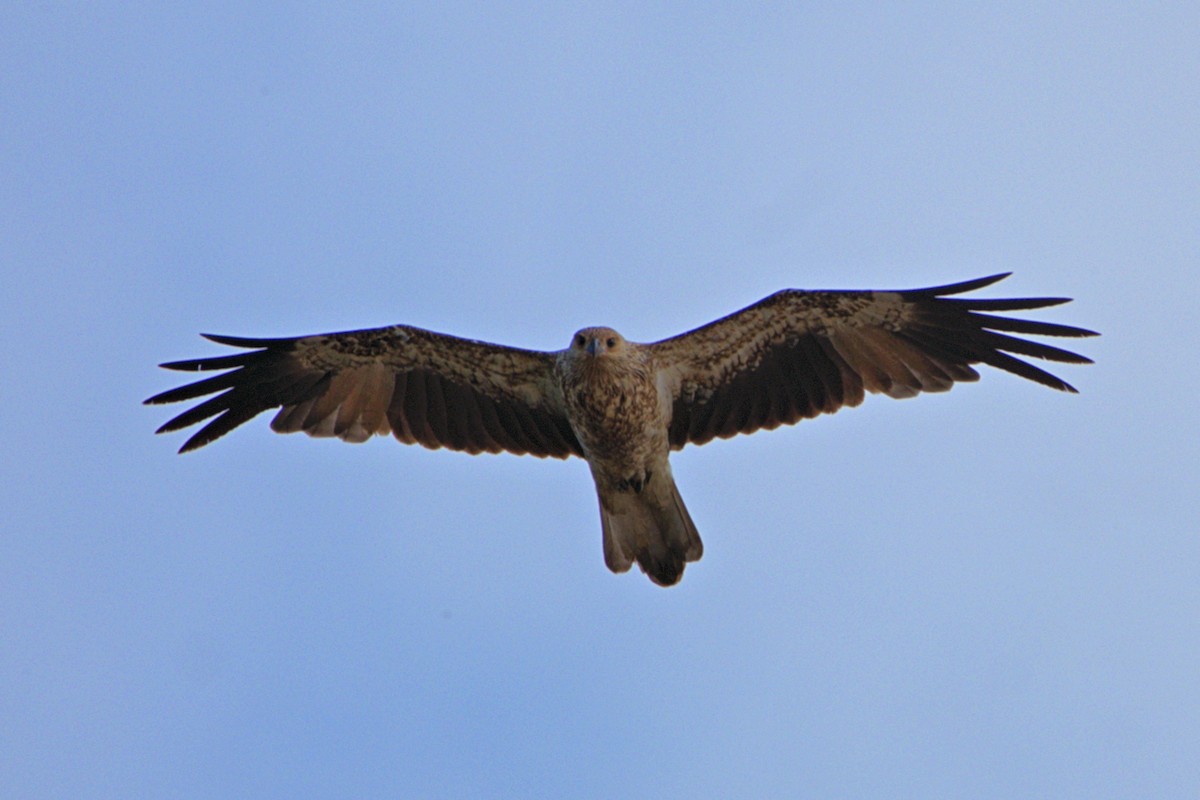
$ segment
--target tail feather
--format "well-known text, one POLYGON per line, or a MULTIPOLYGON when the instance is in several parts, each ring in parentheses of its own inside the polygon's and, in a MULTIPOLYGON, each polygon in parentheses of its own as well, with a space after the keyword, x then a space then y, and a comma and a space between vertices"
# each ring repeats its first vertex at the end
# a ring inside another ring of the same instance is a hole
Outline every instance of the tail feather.
POLYGON ((669 474, 657 477, 640 493, 600 489, 600 507, 605 561, 610 570, 617 573, 627 571, 635 561, 653 582, 663 587, 673 585, 681 579, 686 563, 699 560, 703 551, 701 539, 672 478, 669 474))

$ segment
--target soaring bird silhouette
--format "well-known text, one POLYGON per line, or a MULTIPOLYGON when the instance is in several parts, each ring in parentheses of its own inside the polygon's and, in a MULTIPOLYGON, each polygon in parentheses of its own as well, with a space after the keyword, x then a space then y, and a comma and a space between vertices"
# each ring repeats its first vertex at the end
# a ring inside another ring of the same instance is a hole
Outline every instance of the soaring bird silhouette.
POLYGON ((668 458, 671 449, 787 424, 861 403, 867 391, 901 399, 950 389, 955 382, 979 380, 972 364, 987 364, 1061 391, 1076 391, 1059 378, 1011 354, 1067 363, 1091 363, 1086 357, 1010 333, 1065 337, 1096 336, 1083 328, 987 313, 1042 308, 1068 302, 1067 298, 980 299, 954 297, 1001 281, 1008 273, 950 285, 902 291, 780 291, 740 311, 686 333, 651 344, 632 343, 608 327, 587 327, 574 334, 567 348, 547 353, 453 337, 405 325, 292 338, 255 339, 205 334, 209 340, 249 352, 162 364, 165 369, 222 373, 148 398, 147 404, 171 403, 215 395, 164 423, 159 434, 209 420, 179 451, 203 447, 264 411, 279 408, 271 428, 357 442, 389 433, 401 442, 466 451, 584 458, 589 464, 599 497, 605 562, 613 572, 626 572, 635 561, 653 582, 666 587, 679 581, 686 563, 701 558, 702 542, 674 482, 668 458))

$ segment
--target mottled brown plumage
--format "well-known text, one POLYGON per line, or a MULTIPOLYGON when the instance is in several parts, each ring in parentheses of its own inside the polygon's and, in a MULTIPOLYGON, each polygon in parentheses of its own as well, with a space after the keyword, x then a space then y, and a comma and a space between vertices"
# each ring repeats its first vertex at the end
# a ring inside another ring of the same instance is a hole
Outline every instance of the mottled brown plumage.
POLYGON ((586 328, 576 333, 567 349, 555 352, 522 350, 401 326, 295 338, 253 339, 207 335, 210 340, 249 352, 163 364, 172 370, 225 372, 151 397, 146 403, 169 403, 215 395, 162 425, 160 434, 210 420, 181 447, 182 453, 203 446, 264 411, 279 408, 271 428, 357 442, 389 433, 402 442, 472 452, 501 452, 587 459, 599 495, 605 560, 612 571, 626 571, 634 561, 660 586, 677 583, 686 563, 700 559, 703 545, 672 478, 668 457, 671 449, 792 423, 861 403, 867 391, 900 398, 947 390, 956 382, 978 380, 973 364, 984 363, 1059 390, 1075 392, 1069 384, 1010 353, 1066 363, 1091 363, 1084 356, 1008 334, 1082 337, 1096 334, 1077 327, 998 316, 989 312, 1040 308, 1067 302, 1066 298, 964 299, 953 297, 1000 281, 1006 274, 956 284, 908 291, 782 291, 740 311, 685 334, 651 344, 630 343, 610 328, 586 328))
POLYGON ((628 342, 611 328, 597 327, 577 331, 571 346, 557 358, 556 378, 563 391, 564 408, 590 467, 599 497, 605 560, 611 571, 624 572, 635 560, 653 581, 664 586, 678 582, 686 562, 698 560, 703 553, 700 538, 674 483, 668 461, 670 448, 663 416, 669 406, 661 398, 657 365, 648 347, 628 342))

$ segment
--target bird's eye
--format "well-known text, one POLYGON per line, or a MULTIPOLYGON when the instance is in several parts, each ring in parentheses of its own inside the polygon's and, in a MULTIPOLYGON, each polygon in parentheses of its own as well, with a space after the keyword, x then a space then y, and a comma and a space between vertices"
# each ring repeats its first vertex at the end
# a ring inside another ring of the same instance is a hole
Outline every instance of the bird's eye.
POLYGON ((577 335, 575 338, 575 342, 576 346, 581 347, 585 344, 585 337, 582 335, 577 335))
POLYGON ((616 345, 616 338, 609 338, 606 343, 607 348, 614 348, 616 345))

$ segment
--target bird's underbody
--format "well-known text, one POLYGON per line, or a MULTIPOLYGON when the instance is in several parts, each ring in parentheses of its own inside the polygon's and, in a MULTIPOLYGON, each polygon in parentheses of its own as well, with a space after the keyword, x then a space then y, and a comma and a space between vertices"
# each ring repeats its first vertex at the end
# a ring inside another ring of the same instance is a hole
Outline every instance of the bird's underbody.
POLYGON ((663 415, 669 407, 666 395, 660 393, 656 371, 645 350, 631 346, 612 328, 597 327, 580 330, 573 339, 572 346, 558 358, 555 373, 562 391, 567 415, 590 467, 599 498, 605 560, 611 571, 624 572, 635 561, 654 582, 666 586, 677 583, 687 562, 698 560, 702 554, 702 542, 674 483, 668 461, 670 447, 663 415))
POLYGON ((1066 302, 1063 298, 963 299, 952 297, 999 281, 1002 275, 952 285, 905 291, 782 291, 729 316, 682 335, 651 344, 630 343, 609 327, 585 328, 574 335, 568 349, 552 352, 522 350, 402 326, 284 339, 209 338, 250 352, 164 364, 168 369, 226 372, 152 397, 146 403, 166 403, 215 395, 160 427, 162 433, 210 420, 180 451, 201 447, 264 411, 278 407, 272 429, 360 442, 376 434, 393 434, 399 441, 473 452, 501 452, 587 459, 598 492, 605 563, 616 573, 636 563, 656 583, 667 587, 679 581, 685 565, 702 557, 702 543, 671 474, 670 450, 785 424, 859 404, 867 391, 902 398, 949 389, 956 382, 978 380, 973 364, 986 363, 1056 389, 1074 391, 1067 383, 1009 353, 1069 363, 1090 363, 1084 356, 1007 333, 1076 337, 1096 335, 1082 328, 995 315, 987 312, 1038 308, 1066 302))

